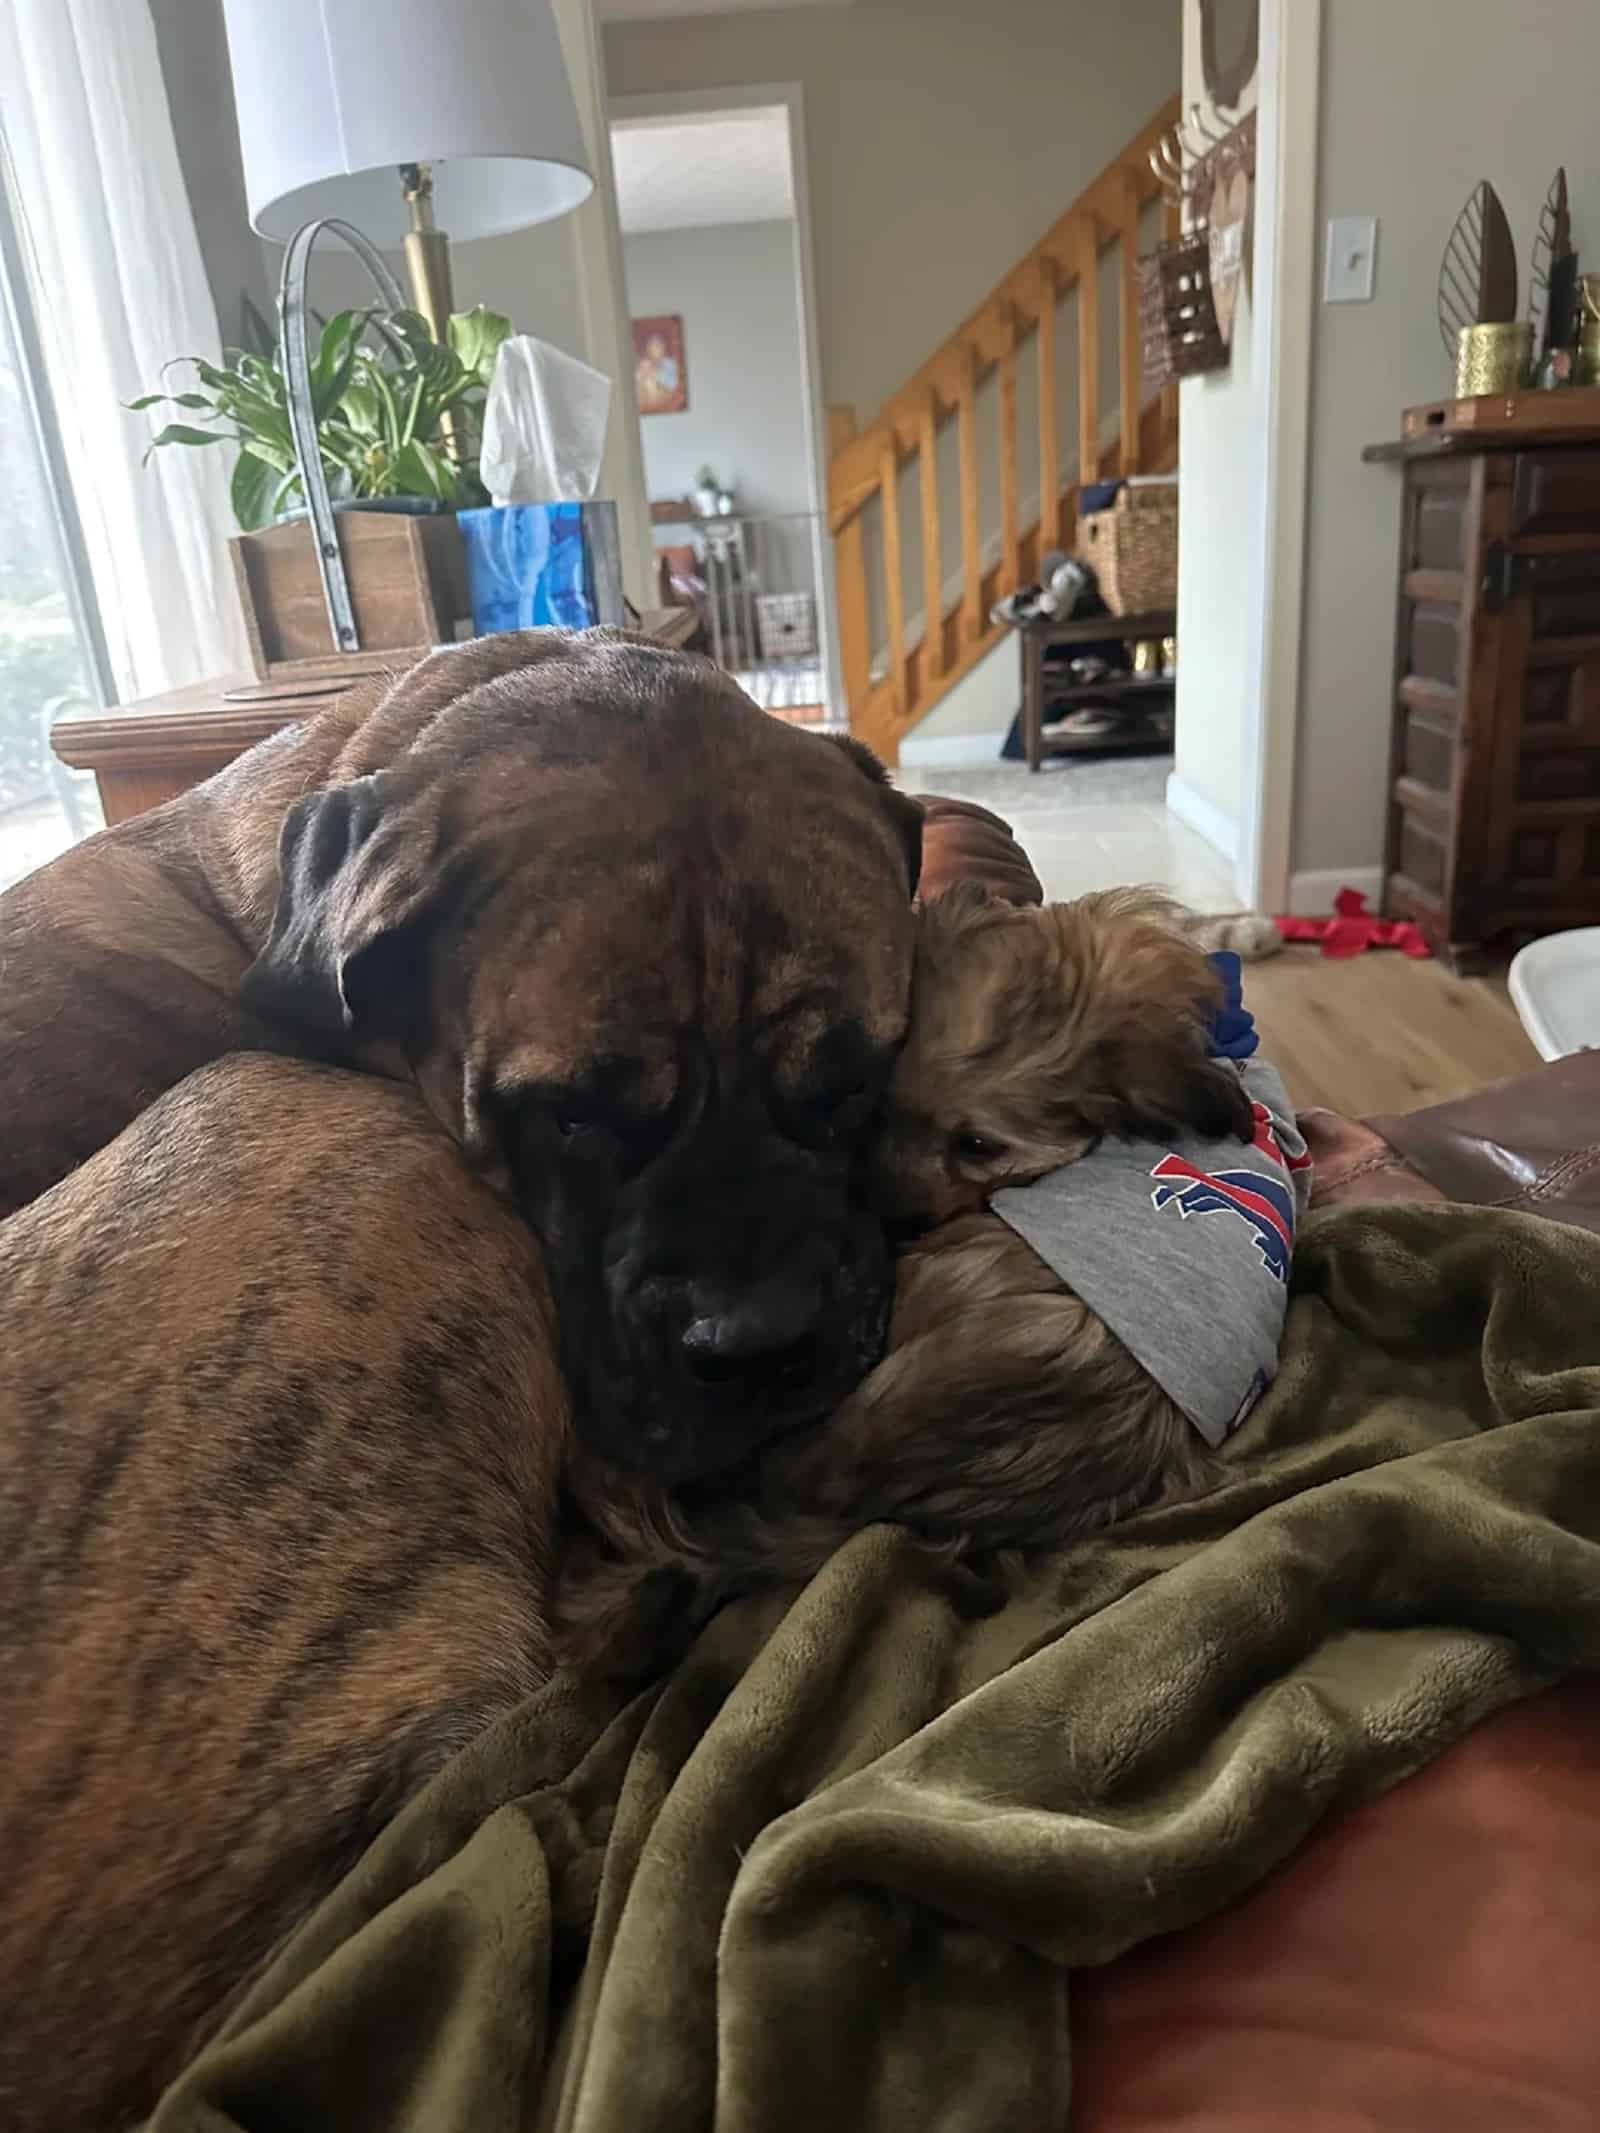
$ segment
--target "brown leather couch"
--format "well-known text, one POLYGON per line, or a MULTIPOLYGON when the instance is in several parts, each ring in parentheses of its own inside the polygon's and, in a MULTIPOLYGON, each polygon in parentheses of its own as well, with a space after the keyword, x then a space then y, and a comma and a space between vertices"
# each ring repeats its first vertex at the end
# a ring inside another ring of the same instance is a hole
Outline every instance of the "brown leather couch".
POLYGON ((1319 1203, 1378 1198, 1440 1198, 1538 1213, 1600 1232, 1600 1052, 1586 1052, 1449 1102, 1402 1116, 1379 1118, 1360 1124, 1325 1111, 1308 1114, 1316 1143, 1319 1203))

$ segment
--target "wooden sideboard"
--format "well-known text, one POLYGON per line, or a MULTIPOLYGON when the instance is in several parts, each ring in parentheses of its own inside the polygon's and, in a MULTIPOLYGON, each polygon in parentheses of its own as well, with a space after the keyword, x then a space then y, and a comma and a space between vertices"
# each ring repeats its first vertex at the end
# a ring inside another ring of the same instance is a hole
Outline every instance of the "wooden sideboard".
POLYGON ((1460 971, 1478 966, 1486 942, 1600 922, 1600 434, 1567 443, 1502 435, 1428 436, 1369 449, 1365 457, 1400 461, 1403 484, 1385 909, 1415 920, 1436 950, 1460 971))
MULTIPOLYGON (((62 719, 51 731, 51 747, 63 763, 95 774, 105 822, 109 826, 144 812, 208 778, 258 742, 325 707, 349 684, 327 679, 296 686, 259 683, 246 673, 197 684, 96 716, 62 719)), ((640 630, 665 646, 683 645, 693 633, 696 619, 689 609, 652 610, 641 617, 640 630)))

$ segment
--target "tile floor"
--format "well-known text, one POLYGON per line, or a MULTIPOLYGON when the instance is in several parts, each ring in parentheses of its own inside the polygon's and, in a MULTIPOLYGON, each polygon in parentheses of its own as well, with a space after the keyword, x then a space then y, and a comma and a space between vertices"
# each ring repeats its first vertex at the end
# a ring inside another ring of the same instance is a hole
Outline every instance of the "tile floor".
POLYGON ((1160 884, 1192 908, 1204 911, 1234 910, 1239 906, 1230 865, 1208 842, 1168 813, 1162 798, 1171 757, 1058 762, 1034 776, 1022 766, 1003 765, 943 769, 934 765, 903 769, 898 780, 907 791, 936 792, 977 801, 1010 820, 1051 900, 1066 900, 1099 888, 1138 883, 1160 884))

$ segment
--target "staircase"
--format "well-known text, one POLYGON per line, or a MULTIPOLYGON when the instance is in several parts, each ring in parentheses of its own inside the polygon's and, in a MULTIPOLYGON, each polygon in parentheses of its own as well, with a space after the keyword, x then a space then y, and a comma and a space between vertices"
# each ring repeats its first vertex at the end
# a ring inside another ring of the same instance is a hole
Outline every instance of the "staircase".
POLYGON ((1073 543, 1079 478, 1169 471, 1177 463, 1177 393, 1172 386, 1148 401, 1143 396, 1136 263, 1139 252, 1176 227, 1148 163, 1149 153, 1181 114, 1174 97, 1094 181, 985 300, 860 431, 849 408, 830 408, 829 518, 835 542, 841 660, 851 731, 893 765, 904 737, 1006 633, 988 618, 994 602, 1034 579, 1041 554, 1073 543), (944 551, 949 470, 940 468, 940 440, 954 423, 959 566, 944 551), (1036 435, 1019 437, 1019 380, 1031 365, 1036 435), (917 528, 920 559, 902 536, 903 520, 917 528), (1102 342, 1115 316, 1112 361, 1102 342), (1034 492, 1024 525, 1023 482, 1034 492))

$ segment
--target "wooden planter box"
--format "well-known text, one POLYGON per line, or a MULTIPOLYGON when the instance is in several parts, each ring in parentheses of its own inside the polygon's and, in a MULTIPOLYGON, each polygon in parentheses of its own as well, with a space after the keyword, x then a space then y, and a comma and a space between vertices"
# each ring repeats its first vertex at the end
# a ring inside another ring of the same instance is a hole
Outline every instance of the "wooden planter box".
POLYGON ((374 667, 417 656, 436 645, 455 641, 471 612, 463 547, 455 516, 345 511, 338 514, 338 528, 361 650, 354 655, 340 651, 332 639, 310 523, 302 519, 234 536, 229 545, 244 612, 254 670, 260 679, 282 680, 352 672, 353 661, 374 667))

